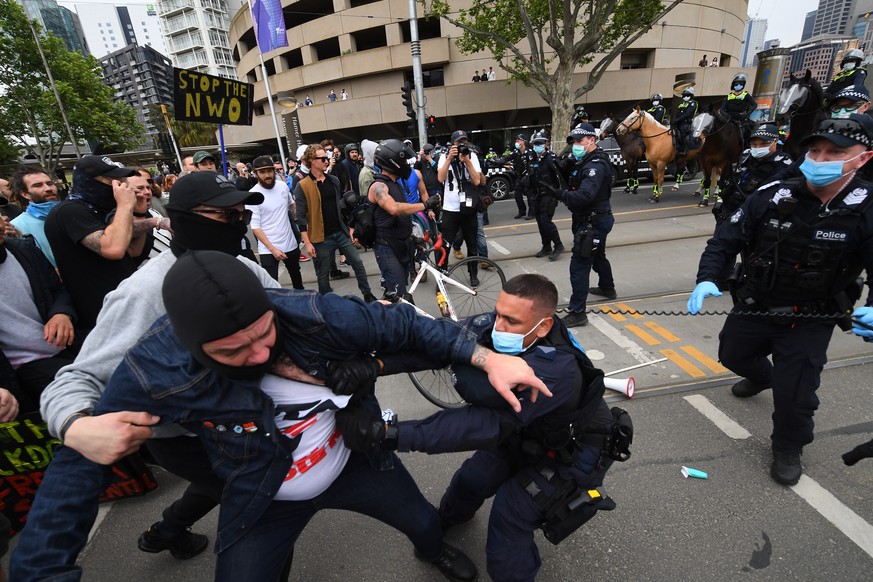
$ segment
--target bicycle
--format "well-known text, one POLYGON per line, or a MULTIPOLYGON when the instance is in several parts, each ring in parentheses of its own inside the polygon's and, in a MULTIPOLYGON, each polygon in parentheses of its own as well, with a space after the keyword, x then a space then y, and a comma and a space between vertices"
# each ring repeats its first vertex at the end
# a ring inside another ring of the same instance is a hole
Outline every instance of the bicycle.
MULTIPOLYGON (((407 292, 411 298, 428 274, 436 284, 437 293, 433 296, 442 317, 448 317, 457 322, 471 316, 494 311, 498 297, 506 281, 505 275, 497 263, 485 257, 468 257, 454 264, 446 270, 438 266, 444 263, 447 252, 441 235, 437 235, 437 240, 433 246, 420 246, 429 242, 429 237, 426 233, 417 248, 416 259, 419 265, 416 275, 407 292), (478 263, 478 286, 469 285, 470 277, 467 266, 478 263), (430 256, 437 251, 443 254, 435 264, 430 256)), ((454 389, 451 367, 408 374, 414 386, 431 403, 442 408, 460 408, 467 404, 454 389)), ((400 297, 396 301, 411 305, 421 315, 433 318, 432 314, 407 299, 400 297)))

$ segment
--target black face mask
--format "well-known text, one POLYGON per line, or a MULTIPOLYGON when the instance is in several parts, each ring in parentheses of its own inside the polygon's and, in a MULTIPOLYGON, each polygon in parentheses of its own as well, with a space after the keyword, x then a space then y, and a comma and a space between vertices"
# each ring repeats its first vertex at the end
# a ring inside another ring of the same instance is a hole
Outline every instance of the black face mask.
POLYGON ((0 244, 0 264, 4 263, 6 261, 7 255, 7 248, 5 244, 0 244))
POLYGON ((67 198, 73 200, 80 199, 87 203, 88 206, 104 215, 115 209, 117 205, 114 195, 113 186, 102 183, 95 178, 90 178, 80 171, 74 169, 73 176, 73 186, 72 193, 67 198))
POLYGON ((240 254, 242 238, 247 234, 247 225, 242 222, 226 223, 208 218, 189 211, 167 209, 173 227, 174 235, 170 245, 173 253, 178 257, 188 250, 213 250, 236 256, 240 254))

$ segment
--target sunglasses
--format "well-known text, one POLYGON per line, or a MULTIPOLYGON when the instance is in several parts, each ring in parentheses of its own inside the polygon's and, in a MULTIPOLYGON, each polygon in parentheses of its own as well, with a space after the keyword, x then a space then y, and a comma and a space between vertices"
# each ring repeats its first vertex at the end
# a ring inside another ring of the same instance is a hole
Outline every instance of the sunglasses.
POLYGON ((232 209, 199 209, 191 210, 190 213, 203 214, 212 214, 225 217, 229 223, 234 223, 241 222, 247 225, 250 223, 252 215, 252 211, 247 209, 241 211, 236 209, 230 208, 232 209))
POLYGON ((322 156, 324 157, 319 157, 313 158, 319 160, 320 160, 326 163, 329 163, 331 159, 329 156, 322 156))

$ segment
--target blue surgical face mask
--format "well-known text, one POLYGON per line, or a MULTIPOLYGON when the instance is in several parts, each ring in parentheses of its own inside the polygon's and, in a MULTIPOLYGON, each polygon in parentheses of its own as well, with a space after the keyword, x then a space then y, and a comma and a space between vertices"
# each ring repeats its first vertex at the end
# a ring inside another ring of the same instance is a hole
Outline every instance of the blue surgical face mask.
POLYGON ((811 159, 807 156, 800 166, 801 171, 809 182, 814 186, 819 187, 823 187, 832 184, 844 176, 843 171, 843 165, 861 156, 864 152, 854 157, 846 160, 838 160, 822 162, 817 162, 811 159))
POLYGON ((26 210, 27 214, 41 220, 45 220, 51 210, 60 203, 58 201, 47 201, 49 202, 37 203, 30 203, 26 210))
POLYGON ((517 150, 521 148, 521 144, 518 142, 517 141, 514 145, 515 149, 517 150))
POLYGON ((692 96, 685 96, 681 99, 686 102, 690 101, 691 97, 692 96))
POLYGON ((740 91, 743 89, 743 85, 740 85, 738 84, 733 86, 733 90, 736 91, 740 91))
POLYGON ((525 334, 519 334, 515 333, 498 331, 496 328, 492 329, 492 344, 496 352, 512 355, 516 355, 524 351, 524 339, 529 335, 534 332, 537 328, 546 318, 542 318, 538 323, 533 326, 530 331, 525 334))
POLYGON ((855 61, 850 61, 843 65, 843 70, 854 70, 856 65, 855 61))
POLYGON ((766 147, 754 148, 755 147, 750 148, 750 154, 755 158, 762 158, 767 156, 770 152, 770 146, 764 146, 766 147))
POLYGON ((543 145, 534 145, 533 148, 534 152, 538 154, 542 154, 545 150, 545 146, 543 145))
POLYGON ((573 145, 571 149, 572 149, 572 153, 574 157, 578 160, 582 158, 586 153, 586 147, 583 145, 573 145))

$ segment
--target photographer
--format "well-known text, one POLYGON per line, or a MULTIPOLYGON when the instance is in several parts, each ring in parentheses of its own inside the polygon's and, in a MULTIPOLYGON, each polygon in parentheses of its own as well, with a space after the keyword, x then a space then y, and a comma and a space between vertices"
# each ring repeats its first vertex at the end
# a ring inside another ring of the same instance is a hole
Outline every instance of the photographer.
MULTIPOLYGON (((477 187, 482 186, 482 175, 478 158, 469 146, 467 133, 456 129, 451 138, 452 145, 446 155, 441 156, 438 165, 438 180, 444 184, 442 220, 441 229, 444 241, 453 241, 460 230, 466 245, 468 257, 479 255, 477 248, 477 208, 479 204, 477 187)), ((477 264, 473 262, 469 265, 470 284, 474 287, 479 285, 477 264)))

